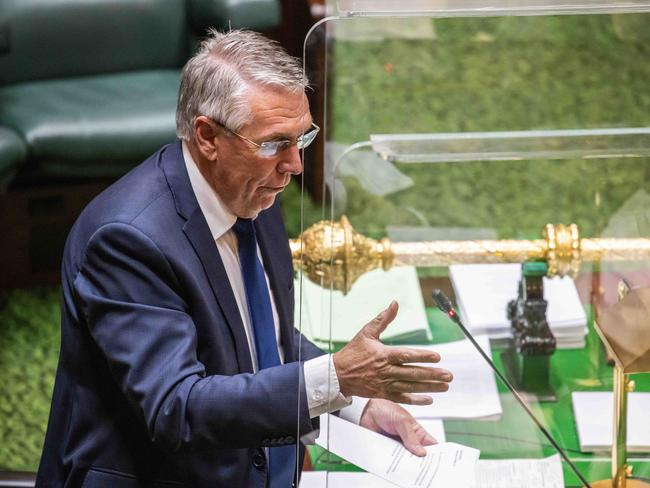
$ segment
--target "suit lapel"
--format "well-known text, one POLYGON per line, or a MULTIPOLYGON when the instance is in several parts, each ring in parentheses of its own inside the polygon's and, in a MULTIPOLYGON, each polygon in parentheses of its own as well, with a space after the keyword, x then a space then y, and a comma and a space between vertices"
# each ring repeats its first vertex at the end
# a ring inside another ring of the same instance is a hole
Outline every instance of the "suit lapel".
POLYGON ((286 262, 286 257, 281 256, 282 243, 288 240, 280 222, 274 224, 273 219, 276 208, 260 214, 259 218, 255 220, 255 224, 258 241, 274 297, 280 325, 285 362, 295 361, 293 342, 294 337, 292 324, 293 310, 291 309, 288 285, 285 280, 281 279, 281 268, 286 262))
POLYGON ((254 372, 248 343, 238 307, 219 253, 204 216, 200 209, 189 180, 183 159, 180 141, 169 146, 162 157, 161 165, 175 200, 178 213, 187 219, 183 227, 183 231, 195 250, 203 266, 217 302, 223 313, 234 340, 239 370, 243 372, 254 372))
POLYGON ((235 340, 236 351, 240 372, 253 372, 252 359, 239 310, 224 266, 203 214, 198 207, 183 227, 183 231, 192 244, 203 265, 211 287, 222 311, 235 340))

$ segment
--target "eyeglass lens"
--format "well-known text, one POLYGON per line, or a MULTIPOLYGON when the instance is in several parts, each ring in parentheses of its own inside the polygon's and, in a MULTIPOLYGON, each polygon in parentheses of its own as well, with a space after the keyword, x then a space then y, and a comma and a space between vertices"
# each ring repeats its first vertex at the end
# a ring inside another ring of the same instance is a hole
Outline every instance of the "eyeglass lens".
POLYGON ((298 148, 301 149, 308 147, 312 143, 319 131, 319 129, 315 128, 300 136, 296 142, 298 148))
MULTIPOLYGON (((292 145, 292 142, 287 140, 280 141, 267 141, 260 144, 259 154, 264 157, 271 157, 275 156, 292 145)), ((297 138, 296 145, 298 149, 303 149, 309 146, 315 139, 320 129, 315 128, 297 138)))

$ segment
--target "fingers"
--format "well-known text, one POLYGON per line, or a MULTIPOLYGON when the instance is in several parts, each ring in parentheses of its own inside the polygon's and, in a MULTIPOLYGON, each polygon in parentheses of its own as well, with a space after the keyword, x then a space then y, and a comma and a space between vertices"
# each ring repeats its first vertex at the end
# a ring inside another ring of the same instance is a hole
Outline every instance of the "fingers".
POLYGON ((388 392, 403 393, 436 393, 448 391, 449 387, 448 383, 434 382, 418 382, 396 381, 390 384, 386 389, 388 392))
POLYGON ((409 415, 410 419, 399 422, 396 425, 397 432, 405 448, 412 453, 420 457, 426 456, 426 451, 420 441, 420 437, 417 432, 419 425, 414 418, 409 415))
POLYGON ((393 320, 396 317, 398 309, 398 304, 394 299, 386 309, 379 313, 374 319, 364 326, 360 332, 370 337, 378 340, 380 335, 393 320))
POLYGON ((419 424, 420 429, 418 433, 420 437, 420 443, 424 446, 437 444, 439 442, 430 434, 420 425, 419 424))
POLYGON ((440 356, 437 352, 424 349, 397 347, 390 347, 388 353, 388 361, 393 364, 420 363, 436 363, 440 361, 440 356))
MULTIPOLYGON (((417 456, 426 456, 425 446, 435 444, 435 439, 427 433, 421 424, 417 422, 413 416, 401 406, 391 401, 372 399, 367 404, 360 422, 361 426, 383 434, 399 438, 406 449, 417 456)), ((417 398, 423 398, 431 402, 431 398, 414 395, 403 394, 397 399, 406 403, 414 403, 417 398)))
POLYGON ((391 379, 411 382, 428 381, 450 382, 453 380, 453 376, 450 371, 440 368, 416 366, 394 366, 387 370, 387 374, 390 374, 391 379))
POLYGON ((433 403, 433 398, 427 395, 418 395, 407 393, 393 393, 386 396, 386 399, 390 400, 396 403, 415 405, 423 406, 425 405, 429 405, 433 403))

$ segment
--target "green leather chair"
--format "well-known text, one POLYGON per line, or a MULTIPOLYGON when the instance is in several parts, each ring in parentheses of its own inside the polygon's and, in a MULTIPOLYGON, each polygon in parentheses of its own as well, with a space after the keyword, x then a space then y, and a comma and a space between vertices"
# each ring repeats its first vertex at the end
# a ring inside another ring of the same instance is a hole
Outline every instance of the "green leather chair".
POLYGON ((91 177, 117 177, 175 136, 175 107, 180 69, 208 27, 226 28, 248 28, 264 31, 280 24, 280 0, 0 0, 0 125, 10 127, 16 134, 0 132, 0 177, 17 169, 16 165, 24 158, 19 178, 27 183, 91 177))
POLYGON ((25 142, 13 131, 4 127, 0 127, 0 192, 4 192, 9 182, 13 179, 24 160, 27 152, 25 142))

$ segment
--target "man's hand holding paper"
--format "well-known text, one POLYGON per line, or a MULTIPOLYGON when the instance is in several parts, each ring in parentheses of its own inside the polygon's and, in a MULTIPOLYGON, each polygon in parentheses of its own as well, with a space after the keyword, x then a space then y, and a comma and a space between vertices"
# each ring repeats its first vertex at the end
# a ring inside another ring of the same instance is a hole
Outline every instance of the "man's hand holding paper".
POLYGON ((426 456, 425 446, 435 444, 435 439, 427 433, 411 414, 395 402, 419 405, 427 405, 432 403, 432 397, 417 393, 446 392, 453 377, 449 371, 439 368, 415 365, 411 363, 437 363, 440 359, 440 355, 434 351, 414 348, 384 346, 379 339, 380 335, 394 319, 398 310, 398 303, 393 301, 389 306, 370 322, 364 326, 344 348, 333 355, 334 363, 341 393, 346 396, 353 395, 373 399, 369 401, 364 410, 360 421, 361 425, 376 432, 399 438, 407 450, 418 456, 426 456))
POLYGON ((321 416, 321 434, 316 441, 317 444, 353 464, 398 486, 405 488, 438 487, 449 486, 469 488, 473 484, 475 467, 479 456, 479 450, 449 442, 427 447, 424 457, 417 457, 410 454, 394 440, 328 414, 321 416))
POLYGON ((388 400, 374 399, 369 402, 361 418, 360 425, 375 432, 389 436, 399 438, 406 449, 412 453, 421 457, 426 456, 426 451, 425 446, 436 444, 438 440, 425 430, 421 424, 407 411, 400 406, 388 400))

